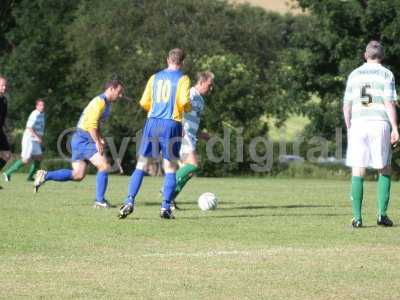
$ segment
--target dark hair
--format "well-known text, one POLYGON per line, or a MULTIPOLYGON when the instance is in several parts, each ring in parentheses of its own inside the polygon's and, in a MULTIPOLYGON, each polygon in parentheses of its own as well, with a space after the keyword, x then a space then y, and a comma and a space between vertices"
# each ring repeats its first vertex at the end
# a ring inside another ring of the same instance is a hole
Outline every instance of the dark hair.
POLYGON ((112 87, 113 88, 117 88, 119 86, 124 87, 124 86, 121 80, 117 79, 113 79, 109 81, 105 84, 104 89, 107 90, 107 89, 112 87))
POLYGON ((39 102, 41 102, 45 103, 44 99, 40 98, 39 98, 35 101, 35 105, 38 105, 39 102))
POLYGON ((173 48, 175 49, 170 50, 168 56, 168 57, 171 61, 173 63, 177 65, 182 65, 183 62, 186 56, 186 55, 183 49, 177 48, 173 48))

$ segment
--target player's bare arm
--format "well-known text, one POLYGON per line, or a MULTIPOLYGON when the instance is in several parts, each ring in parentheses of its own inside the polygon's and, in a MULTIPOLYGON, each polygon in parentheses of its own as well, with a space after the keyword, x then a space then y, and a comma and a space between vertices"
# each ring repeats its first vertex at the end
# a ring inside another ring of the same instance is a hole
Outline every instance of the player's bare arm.
POLYGON ((392 129, 391 134, 391 143, 394 144, 399 140, 399 135, 397 123, 397 116, 395 102, 391 101, 385 101, 384 104, 386 108, 389 119, 391 126, 392 129))
POLYGON ((38 143, 42 144, 42 137, 36 133, 36 131, 32 128, 28 127, 26 128, 27 130, 34 138, 38 143))
POLYGON ((343 105, 343 111, 344 119, 347 130, 350 128, 351 122, 350 124, 351 114, 351 103, 347 103, 343 105))
POLYGON ((103 155, 104 151, 104 142, 103 138, 102 138, 98 128, 93 128, 89 130, 89 133, 92 138, 94 141, 96 145, 96 147, 100 155, 103 155))

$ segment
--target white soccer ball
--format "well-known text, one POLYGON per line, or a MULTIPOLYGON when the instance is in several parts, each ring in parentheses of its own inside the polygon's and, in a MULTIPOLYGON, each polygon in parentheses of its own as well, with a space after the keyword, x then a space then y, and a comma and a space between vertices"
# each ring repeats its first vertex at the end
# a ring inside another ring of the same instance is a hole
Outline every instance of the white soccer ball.
POLYGON ((200 197, 198 199, 198 204, 199 208, 203 211, 212 210, 216 209, 216 208, 218 204, 218 200, 214 193, 207 192, 200 195, 200 197))

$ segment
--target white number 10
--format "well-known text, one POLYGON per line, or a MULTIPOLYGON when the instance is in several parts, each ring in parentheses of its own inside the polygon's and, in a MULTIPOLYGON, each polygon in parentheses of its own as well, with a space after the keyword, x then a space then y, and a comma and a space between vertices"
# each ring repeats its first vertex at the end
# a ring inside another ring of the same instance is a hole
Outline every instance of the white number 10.
POLYGON ((156 99, 157 103, 160 103, 161 101, 165 102, 165 103, 169 101, 171 90, 171 82, 168 80, 160 80, 158 81, 157 82, 157 94, 156 99))

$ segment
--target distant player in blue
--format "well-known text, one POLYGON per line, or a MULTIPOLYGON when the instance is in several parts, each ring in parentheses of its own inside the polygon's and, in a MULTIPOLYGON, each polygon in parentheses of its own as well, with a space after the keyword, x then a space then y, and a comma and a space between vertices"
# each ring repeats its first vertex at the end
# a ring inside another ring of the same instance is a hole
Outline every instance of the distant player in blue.
POLYGON ((96 198, 94 207, 99 208, 109 208, 110 206, 104 197, 107 188, 108 180, 108 173, 111 169, 104 152, 105 143, 100 130, 102 124, 108 119, 112 102, 116 102, 122 95, 123 91, 123 84, 118 80, 112 80, 105 85, 105 91, 91 100, 82 113, 71 142, 72 154, 72 169, 62 169, 54 171, 49 171, 39 170, 36 175, 34 186, 37 193, 39 187, 47 181, 81 181, 85 176, 88 162, 91 162, 98 170, 96 178, 96 198))
POLYGON ((165 69, 151 76, 147 84, 141 100, 140 104, 148 113, 148 117, 143 132, 136 168, 131 177, 128 189, 128 195, 123 206, 121 207, 118 218, 122 219, 125 218, 134 211, 135 198, 140 189, 145 172, 148 168, 151 159, 160 157, 160 151, 162 154, 165 173, 163 192, 163 201, 161 207, 160 217, 166 219, 173 219, 171 204, 176 185, 176 179, 175 174, 178 166, 177 163, 181 144, 182 128, 182 119, 183 113, 191 110, 190 97, 189 98, 190 82, 189 77, 183 74, 181 70, 185 56, 183 49, 176 48, 170 51, 167 60, 168 68, 165 69))

